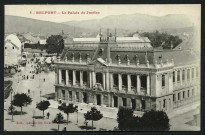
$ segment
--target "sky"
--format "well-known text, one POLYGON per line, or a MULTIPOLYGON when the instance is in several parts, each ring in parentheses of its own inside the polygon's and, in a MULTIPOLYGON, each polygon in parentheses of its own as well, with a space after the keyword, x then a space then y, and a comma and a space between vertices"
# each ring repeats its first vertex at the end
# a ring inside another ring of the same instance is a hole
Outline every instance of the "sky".
POLYGON ((11 15, 24 17, 54 22, 61 23, 61 22, 72 21, 95 19, 100 19, 107 16, 112 15, 130 14, 134 14, 138 13, 151 15, 156 16, 163 16, 169 14, 184 14, 188 16, 192 21, 195 24, 199 23, 201 19, 201 5, 199 4, 162 4, 158 5, 148 4, 140 5, 142 4, 137 4, 131 5, 127 4, 125 5, 121 4, 119 5, 5 5, 5 15, 11 15), (56 11, 56 14, 36 14, 37 11, 43 11, 44 13, 47 11, 56 11), (86 14, 86 13, 87 11, 92 12, 99 12, 99 14, 86 14), (68 11, 73 12, 71 11, 78 12, 80 13, 78 14, 69 14, 68 15, 68 11), (82 11, 86 12, 85 13, 85 14, 81 14, 82 11), (67 14, 62 14, 62 12, 66 12, 67 14))

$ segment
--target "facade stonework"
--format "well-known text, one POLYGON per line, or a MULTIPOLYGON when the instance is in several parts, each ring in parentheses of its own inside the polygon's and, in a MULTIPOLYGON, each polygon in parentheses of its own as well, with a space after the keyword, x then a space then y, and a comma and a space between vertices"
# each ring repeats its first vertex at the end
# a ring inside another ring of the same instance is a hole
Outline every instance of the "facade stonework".
POLYGON ((156 50, 152 48, 148 39, 143 37, 126 39, 126 38, 111 37, 107 36, 108 37, 99 37, 99 39, 74 39, 73 42, 67 45, 62 54, 55 63, 55 75, 56 79, 55 84, 56 95, 56 100, 61 100, 65 102, 77 102, 109 107, 117 107, 124 106, 129 107, 137 111, 148 111, 152 109, 159 110, 171 111, 182 106, 199 100, 200 88, 200 66, 199 62, 195 61, 194 57, 188 50, 169 50, 167 54, 174 54, 167 58, 165 50, 156 50), (178 54, 182 55, 184 51, 185 54, 190 54, 189 57, 193 57, 191 64, 183 61, 179 61, 175 55, 178 54))

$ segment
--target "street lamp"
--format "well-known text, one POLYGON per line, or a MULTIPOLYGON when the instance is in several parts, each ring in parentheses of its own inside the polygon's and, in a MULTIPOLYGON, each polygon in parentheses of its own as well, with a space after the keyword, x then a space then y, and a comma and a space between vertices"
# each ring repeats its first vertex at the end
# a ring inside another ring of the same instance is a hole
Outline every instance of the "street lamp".
POLYGON ((33 128, 35 125, 34 117, 35 115, 35 110, 33 110, 33 128))
POLYGON ((12 118, 12 122, 13 120, 13 107, 12 100, 12 96, 13 88, 11 86, 11 108, 12 118))

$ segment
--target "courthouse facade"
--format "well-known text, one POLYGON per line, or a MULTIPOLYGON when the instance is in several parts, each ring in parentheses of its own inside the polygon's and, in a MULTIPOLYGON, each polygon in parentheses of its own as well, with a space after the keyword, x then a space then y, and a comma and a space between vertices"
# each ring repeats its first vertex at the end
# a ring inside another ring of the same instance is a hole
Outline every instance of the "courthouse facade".
POLYGON ((72 42, 67 44, 62 54, 55 63, 55 94, 56 100, 61 100, 65 102, 70 102, 74 103, 77 102, 91 104, 106 107, 115 107, 124 106, 129 107, 137 111, 148 111, 152 109, 159 110, 171 111, 184 105, 190 104, 198 100, 200 96, 200 59, 193 53, 192 49, 173 49, 165 50, 159 49, 157 50, 152 47, 148 38, 139 36, 133 37, 117 37, 115 33, 113 37, 108 31, 106 36, 99 35, 97 38, 73 38, 72 42))

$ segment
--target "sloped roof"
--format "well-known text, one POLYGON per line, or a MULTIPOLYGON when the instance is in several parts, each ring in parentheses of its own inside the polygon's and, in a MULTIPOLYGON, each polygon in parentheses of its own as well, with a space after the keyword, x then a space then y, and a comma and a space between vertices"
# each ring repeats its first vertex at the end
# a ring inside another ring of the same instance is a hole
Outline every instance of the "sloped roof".
POLYGON ((167 51, 163 50, 165 51, 155 51, 154 54, 154 60, 158 60, 157 61, 159 64, 160 60, 162 60, 162 62, 166 62, 166 60, 171 61, 173 58, 174 64, 175 66, 179 66, 183 65, 192 64, 195 62, 199 61, 200 59, 194 54, 193 53, 191 54, 190 50, 165 50, 167 51), (161 56, 161 59, 160 58, 161 56))
POLYGON ((4 40, 9 42, 17 48, 21 48, 21 42, 17 36, 13 34, 8 35, 6 38, 4 38, 6 39, 4 40))

